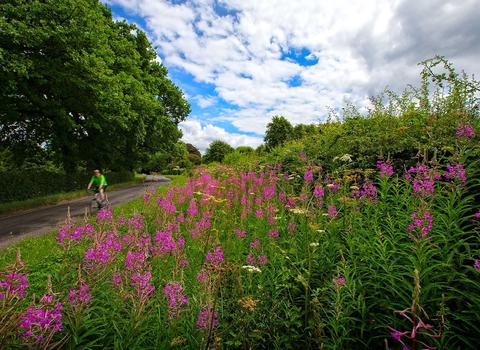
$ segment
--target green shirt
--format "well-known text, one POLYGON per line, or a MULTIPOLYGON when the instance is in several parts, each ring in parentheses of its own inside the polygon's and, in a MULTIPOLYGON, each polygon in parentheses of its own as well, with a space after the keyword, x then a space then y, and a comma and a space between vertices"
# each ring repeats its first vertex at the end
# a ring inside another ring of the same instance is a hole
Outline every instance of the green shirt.
POLYGON ((103 186, 107 186, 107 182, 104 176, 105 175, 99 175, 98 177, 94 176, 92 177, 91 181, 95 187, 100 187, 100 185, 103 179, 103 186))

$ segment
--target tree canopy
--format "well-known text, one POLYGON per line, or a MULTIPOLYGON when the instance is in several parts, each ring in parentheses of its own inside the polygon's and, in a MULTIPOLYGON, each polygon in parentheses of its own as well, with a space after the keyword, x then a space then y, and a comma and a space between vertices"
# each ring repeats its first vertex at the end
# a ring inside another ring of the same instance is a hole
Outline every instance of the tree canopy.
POLYGON ((294 131, 293 127, 289 121, 285 117, 281 116, 273 116, 271 122, 267 126, 266 132, 264 140, 267 150, 271 150, 276 147, 281 145, 290 138, 294 131))
POLYGON ((213 140, 210 144, 205 151, 205 155, 203 157, 202 162, 204 163, 219 162, 223 162, 226 155, 232 153, 235 149, 225 141, 217 140, 213 140))
POLYGON ((27 160, 46 150, 55 162, 67 171, 73 171, 79 166, 94 166, 115 169, 134 169, 151 155, 160 150, 169 151, 182 135, 177 125, 186 118, 190 112, 190 105, 185 99, 181 90, 167 77, 168 71, 164 66, 156 61, 157 54, 144 33, 131 23, 113 21, 111 11, 96 0, 60 0, 56 1, 22 0, 5 0, 0 6, 0 116, 0 140, 4 148, 8 148, 20 165, 27 160))

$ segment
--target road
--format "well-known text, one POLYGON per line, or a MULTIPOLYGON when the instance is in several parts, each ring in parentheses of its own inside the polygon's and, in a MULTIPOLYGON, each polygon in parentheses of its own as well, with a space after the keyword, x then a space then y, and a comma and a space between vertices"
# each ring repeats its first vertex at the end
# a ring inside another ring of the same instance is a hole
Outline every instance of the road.
MULTIPOLYGON (((37 237, 49 232, 65 222, 69 207, 71 216, 77 223, 84 218, 85 210, 89 206, 93 196, 89 196, 81 199, 39 209, 31 210, 3 218, 0 218, 0 248, 4 248, 13 244, 26 237, 37 237)), ((107 191, 108 198, 111 208, 115 206, 135 199, 143 195, 145 190, 152 187, 156 188, 166 184, 172 180, 161 176, 148 176, 146 182, 117 190, 107 191)))

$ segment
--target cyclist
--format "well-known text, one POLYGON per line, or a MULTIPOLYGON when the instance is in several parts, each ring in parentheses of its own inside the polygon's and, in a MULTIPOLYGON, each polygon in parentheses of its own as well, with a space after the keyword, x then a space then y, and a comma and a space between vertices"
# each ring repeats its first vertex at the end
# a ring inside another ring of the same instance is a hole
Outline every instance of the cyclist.
POLYGON ((91 187, 93 184, 95 187, 95 191, 99 193, 100 196, 101 206, 103 206, 105 201, 104 198, 104 190, 105 192, 107 186, 107 182, 105 176, 101 174, 99 169, 95 169, 93 172, 94 175, 92 177, 88 185, 87 190, 88 191, 91 187))

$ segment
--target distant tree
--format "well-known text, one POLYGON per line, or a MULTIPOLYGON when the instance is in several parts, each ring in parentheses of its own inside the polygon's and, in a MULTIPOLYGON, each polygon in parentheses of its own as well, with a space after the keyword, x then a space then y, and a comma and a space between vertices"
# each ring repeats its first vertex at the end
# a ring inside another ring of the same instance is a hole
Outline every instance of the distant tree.
POLYGON ((278 146, 282 145, 286 140, 290 139, 293 133, 293 127, 289 121, 285 117, 281 116, 274 116, 271 122, 267 125, 266 134, 264 140, 267 150, 269 151, 278 146))
POLYGON ((186 147, 187 147, 188 154, 196 155, 197 156, 201 159, 201 154, 199 150, 194 146, 190 143, 186 143, 186 147))
POLYGON ((191 164, 196 165, 200 165, 202 162, 202 157, 195 154, 189 153, 186 157, 189 161, 191 164))
POLYGON ((254 148, 253 148, 249 146, 239 146, 234 150, 241 154, 253 154, 255 152, 254 148))
POLYGON ((260 144, 255 150, 256 155, 261 156, 261 155, 265 155, 267 152, 267 150, 265 144, 260 144))
POLYGON ((218 162, 222 162, 227 154, 234 152, 234 148, 224 141, 219 140, 215 140, 210 143, 210 146, 206 149, 205 154, 202 159, 203 164, 204 163, 218 162))

